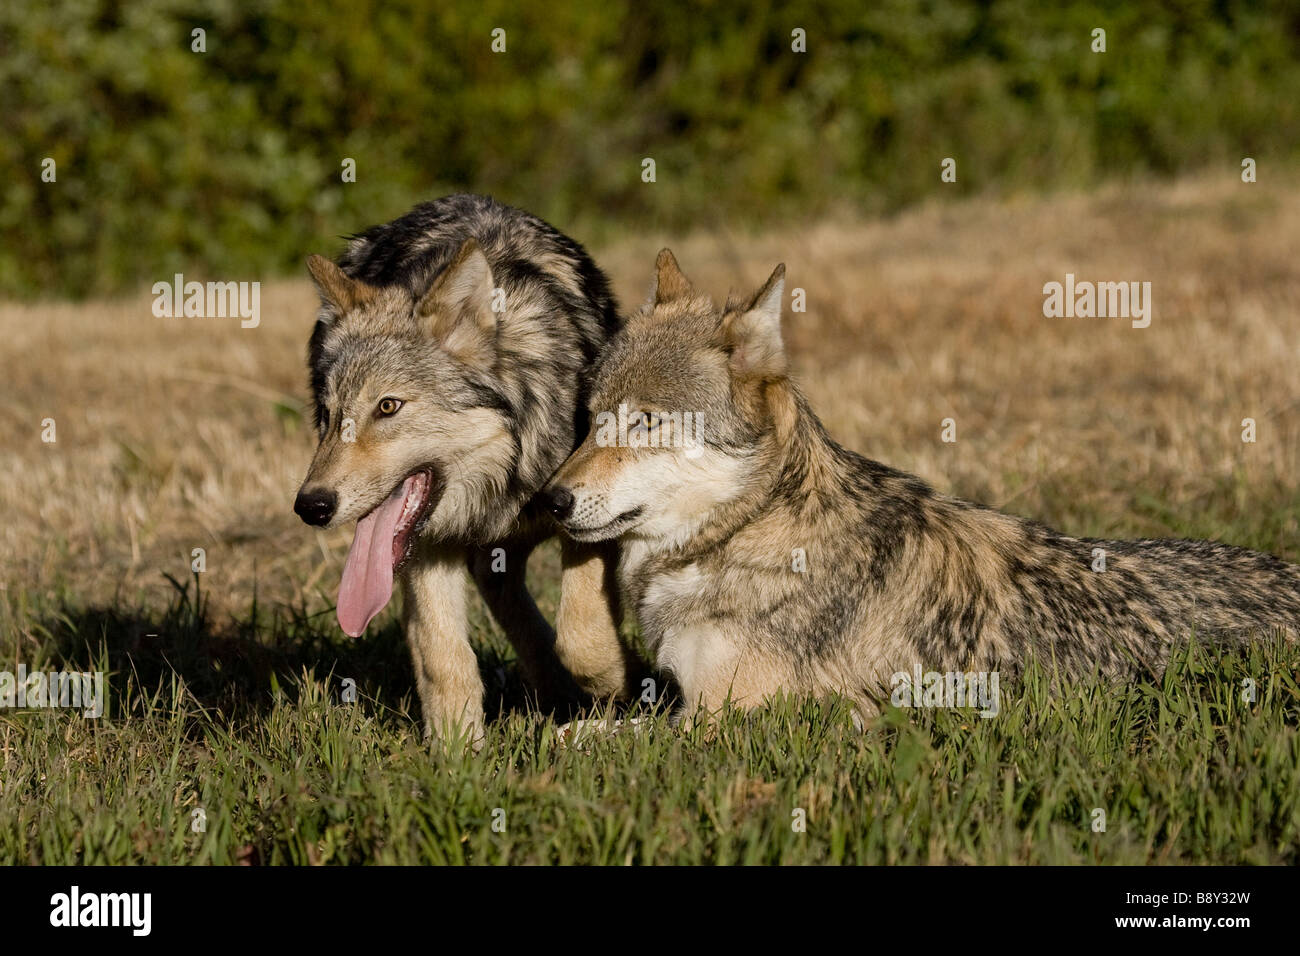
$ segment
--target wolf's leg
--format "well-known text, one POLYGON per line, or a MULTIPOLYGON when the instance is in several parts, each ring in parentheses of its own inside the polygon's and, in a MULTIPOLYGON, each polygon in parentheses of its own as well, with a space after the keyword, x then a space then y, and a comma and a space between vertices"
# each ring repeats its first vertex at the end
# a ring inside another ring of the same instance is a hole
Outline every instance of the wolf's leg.
POLYGON ((492 615, 516 650, 528 685, 545 707, 578 700, 580 691, 557 658, 555 633, 526 588, 526 566, 528 557, 538 542, 548 536, 549 530, 531 530, 523 535, 470 551, 469 559, 470 571, 492 615))
POLYGON ((699 722, 711 727, 726 705, 742 711, 760 707, 780 693, 823 693, 830 688, 800 678, 790 655, 757 647, 738 625, 722 626, 706 622, 671 628, 661 637, 658 649, 659 660, 671 670, 679 685, 681 705, 674 717, 685 730, 699 722))
POLYGON ((562 565, 561 598, 556 621, 556 651, 561 662, 583 690, 597 698, 633 698, 640 692, 642 679, 648 675, 648 668, 618 638, 618 626, 622 616, 615 579, 617 547, 614 543, 585 544, 562 538, 562 565))
POLYGON ((484 726, 483 697, 484 689, 476 658, 468 639, 463 550, 425 548, 412 557, 412 563, 402 576, 406 636, 411 649, 426 737, 449 741, 461 737, 476 748, 481 746, 484 726))

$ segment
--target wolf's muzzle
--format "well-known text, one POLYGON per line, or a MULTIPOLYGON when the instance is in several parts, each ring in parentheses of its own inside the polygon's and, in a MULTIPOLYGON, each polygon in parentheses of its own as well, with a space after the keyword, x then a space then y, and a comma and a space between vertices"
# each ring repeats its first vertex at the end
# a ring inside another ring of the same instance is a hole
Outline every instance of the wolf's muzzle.
POLYGON ((574 502, 574 496, 567 488, 561 487, 544 490, 543 495, 546 505, 557 520, 562 521, 566 519, 573 510, 574 502))
POLYGON ((331 491, 318 491, 309 493, 301 490, 295 499, 294 509, 301 519, 309 525, 320 526, 328 525, 334 514, 337 502, 337 495, 331 491))

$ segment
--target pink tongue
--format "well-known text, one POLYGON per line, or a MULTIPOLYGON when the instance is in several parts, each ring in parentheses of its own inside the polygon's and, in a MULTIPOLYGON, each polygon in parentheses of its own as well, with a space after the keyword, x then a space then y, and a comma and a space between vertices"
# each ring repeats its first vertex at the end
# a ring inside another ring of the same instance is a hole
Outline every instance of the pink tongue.
POLYGON ((393 583, 393 536, 410 487, 415 480, 414 476, 406 479, 385 502, 358 522, 342 575, 337 605, 337 616, 343 631, 354 638, 360 636, 370 622, 386 605, 391 598, 393 583))

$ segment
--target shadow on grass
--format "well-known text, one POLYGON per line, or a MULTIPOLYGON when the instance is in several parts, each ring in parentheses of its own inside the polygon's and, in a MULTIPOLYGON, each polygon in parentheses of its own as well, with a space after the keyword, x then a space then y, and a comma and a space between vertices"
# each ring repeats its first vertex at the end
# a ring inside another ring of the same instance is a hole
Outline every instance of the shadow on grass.
MULTIPOLYGON (((73 671, 104 670, 108 683, 109 715, 120 715, 119 702, 137 700, 171 684, 178 675, 191 699, 213 719, 231 724, 262 718, 282 699, 297 700, 303 681, 323 683, 336 701, 352 679, 358 699, 369 701, 384 720, 420 723, 410 656, 400 625, 393 622, 357 641, 340 636, 329 610, 312 614, 297 608, 268 609, 254 602, 247 618, 215 626, 198 580, 183 583, 167 574, 174 592, 166 609, 154 612, 122 607, 75 607, 67 604, 33 615, 24 625, 40 642, 43 669, 73 671)), ((485 686, 484 706, 489 719, 518 712, 541 712, 566 721, 588 701, 542 707, 523 682, 514 659, 489 641, 474 645, 485 686)))

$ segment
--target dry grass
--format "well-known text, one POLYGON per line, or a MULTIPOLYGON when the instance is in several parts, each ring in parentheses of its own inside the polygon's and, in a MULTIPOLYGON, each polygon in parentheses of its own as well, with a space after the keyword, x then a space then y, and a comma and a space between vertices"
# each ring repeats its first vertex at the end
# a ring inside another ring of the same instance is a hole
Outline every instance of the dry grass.
MULTIPOLYGON (((504 641, 476 610, 471 623, 493 717, 482 754, 433 756, 419 741, 405 642, 391 625, 349 642, 330 614, 349 531, 319 534, 299 523, 290 506, 314 444, 304 418, 304 348, 315 305, 306 280, 265 285, 261 327, 243 331, 236 320, 154 319, 148 297, 93 305, 0 306, 6 352, 0 498, 0 655, 14 663, 105 672, 110 718, 94 721, 41 710, 0 715, 0 863, 444 863, 1295 863, 1300 827, 1296 648, 1262 644, 1219 658, 1188 648, 1160 679, 1118 688, 1085 681, 1054 698, 1047 677, 1034 671, 992 721, 947 708, 892 712, 869 734, 856 731, 842 705, 790 699, 686 733, 653 714, 641 732, 560 747, 549 715, 530 709, 504 641), (184 579, 193 547, 206 548, 210 618, 166 584, 163 572, 184 579), (359 703, 340 705, 341 680, 356 677, 359 703), (40 442, 40 421, 57 420, 57 444, 40 442), (190 830, 195 807, 207 811, 206 833, 190 830), (792 829, 792 809, 807 810, 807 831, 792 829), (253 626, 248 612, 255 588, 264 612, 253 626), (1106 832, 1091 830, 1094 808, 1106 810, 1106 832), (499 807, 507 810, 508 832, 491 826, 499 807), (1242 700, 1247 677, 1261 696, 1242 700)), ((1296 363, 1300 329, 1300 189, 1203 182, 1038 200, 934 206, 885 223, 840 224, 746 238, 638 236, 597 252, 626 304, 644 293, 656 249, 670 241, 691 276, 715 294, 760 282, 780 259, 809 305, 785 323, 795 365, 816 406, 842 442, 948 489, 1080 533, 1211 536, 1300 558, 1295 482, 1300 426, 1296 363), (1145 331, 1120 320, 1043 318, 1041 286, 1069 271, 1084 279, 1152 281, 1156 314, 1145 331), (1241 444, 1242 418, 1258 420, 1259 443, 1241 444), (940 421, 956 418, 958 442, 940 442, 940 421)), ((545 612, 556 592, 552 552, 537 577, 545 612)))
MULTIPOLYGON (((790 285, 807 289, 808 312, 786 316, 787 340, 800 378, 833 434, 853 449, 921 475, 940 488, 1082 533, 1236 535, 1247 527, 1252 543, 1300 560, 1295 479, 1300 456, 1300 188, 1241 184, 1230 177, 1164 186, 1126 186, 1091 195, 933 206, 884 223, 833 224, 750 237, 639 236, 593 253, 613 276, 621 301, 631 305, 643 294, 658 246, 670 243, 692 279, 715 294, 760 283, 778 260, 788 263, 790 285), (1044 319, 1041 287, 1070 273, 1092 280, 1150 280, 1156 308, 1150 329, 1132 329, 1124 319, 1044 319), (1258 444, 1241 443, 1241 420, 1258 421, 1258 444), (940 421, 956 419, 958 442, 940 442, 940 421)), ((160 572, 185 577, 194 547, 207 549, 206 589, 216 608, 242 614, 253 597, 320 609, 331 605, 350 531, 319 534, 300 524, 290 506, 314 444, 305 417, 304 351, 315 303, 306 280, 264 284, 260 328, 242 330, 237 319, 154 319, 148 295, 111 303, 0 307, 5 350, 0 577, 11 592, 58 592, 86 601, 156 601, 169 591, 160 572), (44 418, 57 420, 57 443, 39 440, 44 418)))

